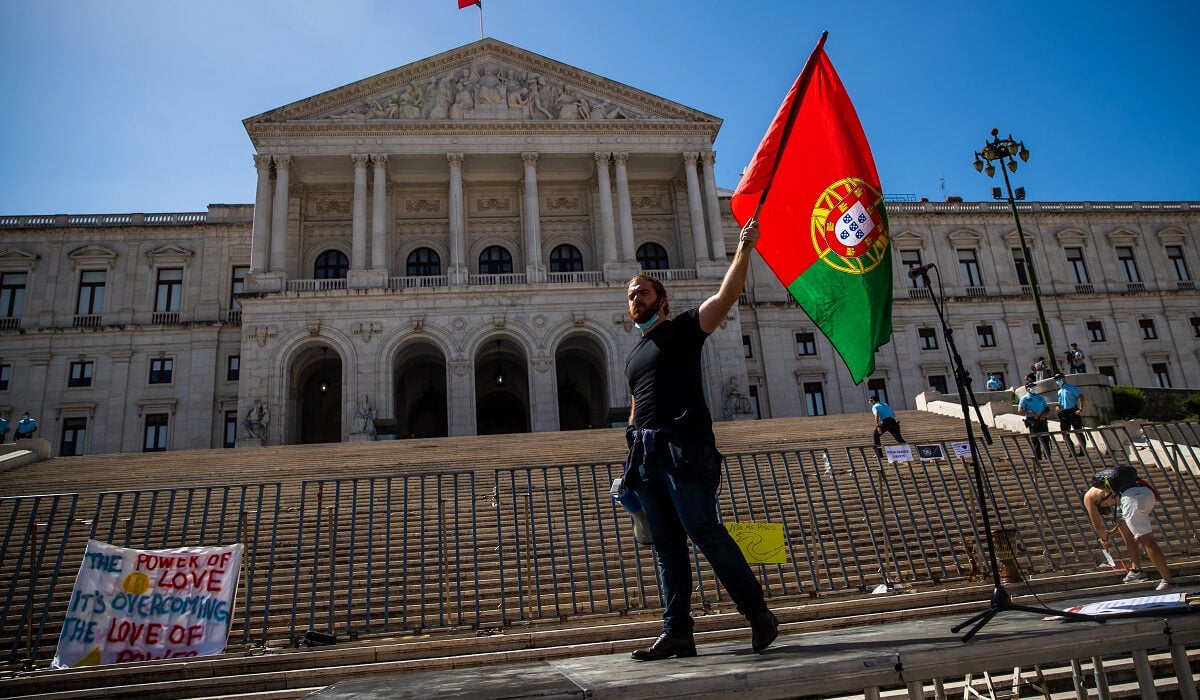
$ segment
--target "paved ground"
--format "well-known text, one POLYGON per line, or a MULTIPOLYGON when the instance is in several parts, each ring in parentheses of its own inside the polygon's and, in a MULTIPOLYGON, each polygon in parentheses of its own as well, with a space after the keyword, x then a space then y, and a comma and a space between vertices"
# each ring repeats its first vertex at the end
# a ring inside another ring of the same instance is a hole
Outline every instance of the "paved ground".
MULTIPOLYGON (((1130 649, 1168 649, 1172 644, 1194 647, 1200 642, 1200 615, 1193 611, 1075 622, 1049 618, 1054 609, 1046 608, 1044 614, 1004 609, 991 618, 969 642, 962 639, 971 626, 951 631, 969 617, 940 617, 801 634, 784 634, 762 655, 752 653, 747 641, 699 644, 699 657, 655 662, 634 662, 625 653, 596 655, 545 662, 367 677, 339 682, 309 697, 318 700, 448 699, 501 700, 560 698, 790 698, 861 692, 866 688, 902 687, 911 682, 959 681, 973 669, 986 668, 1011 672, 1013 666, 1084 659, 1130 649)), ((1185 584, 1183 591, 1200 594, 1200 581, 1185 584)), ((1138 591, 1121 598, 1154 593, 1138 591)), ((1022 599, 1021 604, 1042 607, 1022 599)))

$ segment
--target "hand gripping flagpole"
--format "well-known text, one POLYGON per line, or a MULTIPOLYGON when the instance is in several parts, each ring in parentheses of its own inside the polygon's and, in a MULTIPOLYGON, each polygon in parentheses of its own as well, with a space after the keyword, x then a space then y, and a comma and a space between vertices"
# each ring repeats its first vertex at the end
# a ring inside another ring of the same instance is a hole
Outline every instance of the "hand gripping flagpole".
MULTIPOLYGON (((970 411, 972 405, 979 413, 979 407, 971 387, 971 378, 953 340, 953 332, 948 323, 944 311, 944 293, 942 293, 939 273, 939 293, 935 294, 931 288, 928 273, 929 269, 937 269, 933 264, 912 269, 909 274, 915 278, 920 277, 928 289, 942 326, 942 332, 955 369, 955 379, 969 448, 977 498, 985 535, 986 551, 991 569, 994 587, 988 608, 951 628, 954 633, 971 626, 961 641, 967 642, 998 613, 1009 610, 1057 615, 1073 619, 1105 621, 1092 615, 1014 604, 1011 595, 1004 587, 996 554, 989 513, 988 498, 970 411)), ((992 439, 980 414, 980 427, 984 441, 990 444, 992 439)))

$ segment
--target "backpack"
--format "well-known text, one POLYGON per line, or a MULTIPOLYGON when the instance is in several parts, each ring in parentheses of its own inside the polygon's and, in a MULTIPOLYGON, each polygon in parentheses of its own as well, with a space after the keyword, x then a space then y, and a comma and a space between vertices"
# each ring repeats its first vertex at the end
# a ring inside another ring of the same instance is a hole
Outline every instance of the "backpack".
POLYGON ((1115 495, 1119 495, 1128 488, 1138 485, 1139 480, 1135 468, 1127 465, 1111 467, 1100 470, 1092 477, 1091 486, 1104 489, 1115 495))

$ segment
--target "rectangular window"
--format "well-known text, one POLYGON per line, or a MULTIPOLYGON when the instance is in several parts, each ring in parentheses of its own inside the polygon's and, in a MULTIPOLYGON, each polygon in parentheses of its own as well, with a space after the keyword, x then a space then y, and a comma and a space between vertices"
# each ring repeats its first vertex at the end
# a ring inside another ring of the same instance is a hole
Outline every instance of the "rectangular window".
POLYGON ((12 318, 21 316, 23 312, 23 302, 26 290, 27 273, 22 272, 18 273, 9 272, 0 274, 0 316, 12 318))
POLYGON ((227 359, 227 364, 226 381, 238 381, 240 373, 240 355, 230 355, 227 359))
POLYGON ((1111 386, 1115 386, 1117 382, 1116 376, 1115 367, 1110 365, 1098 366, 1097 371, 1106 377, 1109 385, 1111 386))
POLYGON ((919 342, 921 350, 933 350, 939 347, 936 331, 936 329, 931 327, 918 328, 919 342))
POLYGON ((1064 248, 1068 265, 1072 278, 1073 283, 1077 285, 1086 284, 1090 284, 1090 279, 1081 247, 1064 248))
POLYGON ((224 411, 224 419, 223 442, 222 444, 223 448, 232 448, 236 446, 236 442, 238 422, 237 410, 224 411))
POLYGON ((938 374, 940 375, 929 375, 927 379, 930 389, 939 393, 944 394, 948 394, 948 387, 946 377, 947 376, 938 374))
POLYGON ((760 419, 761 417, 758 386, 751 384, 748 388, 749 397, 751 404, 752 414, 755 419, 760 419))
POLYGON ((98 315, 102 313, 106 280, 106 271, 101 270, 97 271, 81 271, 76 312, 77 315, 98 315))
POLYGON ((983 282, 977 256, 977 252, 973 249, 958 249, 958 255, 963 284, 969 287, 978 287, 983 286, 983 282))
POLYGON ((816 355, 815 337, 813 333, 809 332, 801 332, 795 334, 796 350, 798 356, 812 356, 816 355))
POLYGON ((172 382, 173 374, 173 358, 152 358, 150 361, 149 384, 168 384, 172 382))
POLYGON ((980 347, 996 347, 996 341, 993 326, 989 325, 978 325, 976 330, 980 347))
POLYGON ((1187 266, 1182 247, 1177 245, 1168 245, 1166 249, 1167 256, 1176 280, 1183 282, 1191 281, 1190 271, 1187 266))
POLYGON ((1089 339, 1092 342, 1105 342, 1105 336, 1102 323, 1101 321, 1089 321, 1085 323, 1089 339))
POLYGON ((167 437, 169 425, 169 414, 146 414, 145 419, 145 427, 143 452, 163 451, 167 450, 167 437))
POLYGON ((868 396, 872 396, 884 403, 889 403, 886 384, 886 380, 881 378, 875 378, 873 379, 868 379, 868 396))
POLYGON ((1014 267, 1018 283, 1024 287, 1030 284, 1028 272, 1024 254, 1021 248, 1012 248, 1011 250, 1014 267))
POLYGON ((1128 246, 1117 246, 1116 251, 1118 261, 1125 283, 1137 283, 1141 282, 1140 276, 1134 254, 1133 248, 1128 246))
POLYGON ((165 268, 158 270, 155 303, 155 312, 163 313, 164 312, 175 313, 180 311, 183 274, 183 268, 165 268))
POLYGON ((1035 345, 1039 346, 1044 345, 1044 338, 1040 324, 1041 323, 1034 323, 1031 327, 1031 333, 1035 345))
POLYGON ((749 335, 742 335, 742 339, 743 349, 744 358, 748 359, 753 357, 753 352, 752 348, 751 339, 749 335))
POLYGON ((238 294, 244 293, 245 289, 245 280, 249 270, 249 266, 236 266, 232 269, 230 299, 230 304, 229 308, 234 311, 241 311, 240 303, 236 298, 238 294))
POLYGON ((1158 385, 1161 388, 1171 388, 1172 384, 1169 375, 1167 365, 1166 363, 1152 363, 1151 368, 1158 385))
MULTIPOLYGON (((914 268, 919 267, 923 264, 921 254, 919 250, 903 250, 899 252, 901 265, 905 272, 914 268)), ((922 287, 924 283, 918 278, 912 278, 908 279, 908 288, 915 288, 922 287)))
POLYGON ((9 387, 12 371, 12 364, 0 364, 0 391, 4 391, 9 389, 9 387))
POLYGON ((59 456, 76 456, 83 455, 85 451, 87 419, 83 417, 72 417, 63 419, 59 456))
POLYGON ((90 361, 72 361, 69 366, 69 370, 68 387, 88 387, 92 385, 94 363, 90 361))
POLYGON ((821 416, 826 415, 825 401, 823 391, 823 386, 821 382, 805 382, 803 385, 807 415, 812 416, 821 416))
POLYGON ((1153 319, 1139 319, 1138 323, 1144 340, 1153 340, 1158 338, 1156 327, 1153 319))
POLYGON ((1001 386, 1006 386, 1005 374, 1001 371, 993 371, 989 373, 993 376, 1000 382, 1001 386))

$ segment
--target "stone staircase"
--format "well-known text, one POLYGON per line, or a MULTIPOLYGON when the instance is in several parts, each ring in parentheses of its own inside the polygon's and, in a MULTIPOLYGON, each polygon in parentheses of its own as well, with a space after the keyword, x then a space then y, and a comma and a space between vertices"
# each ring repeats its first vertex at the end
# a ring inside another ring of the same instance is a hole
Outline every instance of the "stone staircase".
MULTIPOLYGON (((96 669, 10 671, 0 682, 1 696, 199 698, 211 697, 296 698, 339 680, 362 674, 558 658, 580 654, 625 653, 657 633, 657 604, 631 605, 625 600, 606 601, 619 613, 579 611, 557 581, 587 570, 597 557, 612 559, 613 551, 579 551, 558 562, 566 568, 529 592, 522 605, 567 609, 566 615, 539 617, 499 607, 497 557, 481 556, 475 585, 482 593, 484 612, 478 619, 430 630, 419 624, 402 634, 342 634, 334 645, 294 648, 288 633, 291 611, 273 607, 265 643, 236 647, 220 657, 125 664, 96 669)), ((79 493, 77 517, 88 518, 101 492, 230 483, 281 482, 284 506, 279 521, 281 547, 276 578, 289 584, 258 590, 250 608, 262 612, 268 595, 290 594, 292 574, 314 552, 293 549, 301 517, 285 507, 298 502, 299 485, 305 480, 470 470, 489 477, 497 468, 609 463, 619 466, 625 451, 623 429, 381 442, 130 454, 50 459, 0 473, 0 496, 79 493)), ((939 553, 946 578, 908 587, 904 595, 866 596, 863 589, 881 573, 868 571, 846 586, 815 586, 795 575, 763 570, 767 590, 793 592, 771 599, 787 631, 809 631, 917 615, 976 610, 985 607, 990 585, 966 549, 939 553)), ((729 459, 747 453, 829 450, 833 468, 830 481, 865 477, 885 481, 887 469, 862 469, 870 460, 870 416, 854 415, 716 424, 719 446, 729 459)), ((1039 579, 1026 585, 1047 601, 1117 584, 1119 573, 1097 572, 1089 559, 1072 571, 1052 570, 1049 552, 1029 552, 1039 579)), ((909 443, 963 440, 962 421, 923 412, 903 412, 899 416, 909 443)), ((825 499, 830 522, 846 523, 850 540, 865 542, 871 537, 871 505, 847 489, 841 499, 825 499)), ((707 605, 699 624, 701 642, 744 638, 744 621, 726 605, 707 605)), ((350 586, 321 574, 313 584, 332 591, 354 618, 374 592, 360 579, 350 586)), ((567 511, 594 517, 603 506, 569 488, 555 488, 547 497, 567 511)), ((894 551, 940 536, 934 521, 914 520, 910 531, 887 533, 894 551)), ((1030 500, 1016 468, 999 469, 1000 483, 992 486, 1004 502, 1030 500)), ((650 549, 625 546, 619 551, 620 565, 643 572, 654 594, 650 549)), ((1035 528, 1048 513, 1025 505, 1011 510, 1011 522, 1019 532, 1035 528)), ((410 532, 444 528, 432 500, 409 525, 410 532)), ((63 598, 82 555, 82 546, 69 548, 57 596, 63 598)), ((838 557, 833 569, 815 571, 815 581, 841 578, 852 564, 838 557)), ((481 553, 502 546, 499 531, 476 531, 481 553)), ((349 530, 363 513, 337 512, 338 527, 349 530)), ((62 619, 60 610, 49 620, 47 648, 51 649, 62 619)), ((1068 534, 1072 546, 1087 550, 1087 537, 1068 534)), ((962 471, 961 462, 923 469, 962 471)), ((341 568, 354 563, 347 552, 335 560, 341 568)), ((1079 463, 1062 463, 1063 474, 1080 470, 1079 463)), ((1173 562, 1191 551, 1167 551, 1173 562)), ((1200 570, 1183 556, 1180 568, 1200 570)), ((5 569, 6 579, 23 573, 5 569)), ((427 566, 445 565, 434 556, 427 566)))

